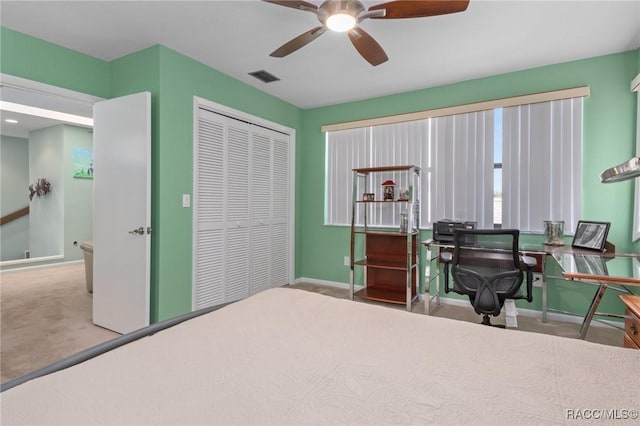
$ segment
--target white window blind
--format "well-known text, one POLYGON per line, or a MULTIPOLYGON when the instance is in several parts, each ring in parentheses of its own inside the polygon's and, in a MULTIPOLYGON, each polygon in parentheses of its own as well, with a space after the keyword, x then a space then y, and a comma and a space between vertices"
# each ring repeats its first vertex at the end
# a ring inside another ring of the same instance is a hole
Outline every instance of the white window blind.
POLYGON ((426 204, 428 208, 423 207, 423 211, 426 215, 424 223, 430 224, 435 221, 447 218, 477 222, 478 228, 493 228, 493 147, 494 141, 493 110, 431 119, 431 148, 426 185, 429 190, 426 204))
MULTIPOLYGON (((492 228, 496 225, 528 232, 542 232, 544 220, 565 220, 565 229, 574 230, 580 215, 581 193, 582 97, 493 110, 483 111, 354 129, 327 132, 326 149, 326 207, 325 224, 349 226, 351 219, 352 168, 403 165, 415 165, 422 168, 421 225, 430 228, 433 222, 443 219, 475 221, 479 228, 492 228)), ((381 205, 372 208, 370 224, 374 226, 397 226, 396 212, 381 205)), ((370 184, 369 192, 378 192, 379 186, 386 179, 394 180, 399 190, 408 186, 399 175, 380 173, 370 184)))
POLYGON ((327 133, 326 142, 326 166, 325 223, 336 225, 347 225, 351 223, 352 182, 352 169, 367 166, 369 152, 370 128, 360 128, 327 133))
MULTIPOLYGON (((369 162, 361 167, 379 167, 408 165, 423 166, 423 148, 427 148, 429 143, 429 124, 428 119, 408 122, 377 126, 371 127, 371 136, 369 162)), ((369 176, 371 186, 367 191, 381 194, 381 184, 387 180, 392 180, 396 185, 396 191, 409 189, 410 183, 408 174, 404 172, 388 172, 386 173, 374 173, 369 176)), ((371 205, 369 223, 374 226, 395 226, 399 224, 400 209, 390 208, 384 204, 371 205)), ((424 190, 418 200, 424 199, 424 190)), ((363 204, 360 208, 366 208, 363 204)))
MULTIPOLYGON (((454 116, 331 132, 327 133, 326 156, 327 160, 326 223, 334 225, 347 225, 351 223, 352 180, 352 169, 360 167, 376 167, 400 165, 415 165, 422 168, 423 184, 420 198, 423 202, 420 221, 428 226, 435 220, 447 217, 478 221, 481 225, 492 226, 493 115, 491 110, 454 116)), ((387 209, 385 204, 373 206, 369 222, 372 226, 397 226, 397 209, 387 209)), ((403 173, 388 172, 372 174, 367 192, 377 192, 384 180, 392 179, 398 189, 407 189, 409 184, 403 173)))
POLYGON ((543 231, 545 220, 565 220, 565 228, 570 232, 575 229, 580 216, 581 192, 582 98, 569 99, 507 108, 503 109, 503 228, 518 228, 523 230, 536 232, 543 231))

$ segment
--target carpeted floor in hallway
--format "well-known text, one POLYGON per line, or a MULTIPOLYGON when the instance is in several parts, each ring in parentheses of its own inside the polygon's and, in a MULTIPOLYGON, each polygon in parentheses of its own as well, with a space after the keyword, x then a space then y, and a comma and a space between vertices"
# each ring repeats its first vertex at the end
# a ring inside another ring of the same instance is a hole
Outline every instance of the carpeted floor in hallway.
POLYGON ((94 325, 92 321, 92 296, 86 289, 83 262, 51 267, 18 271, 6 271, 0 274, 1 344, 0 351, 0 369, 2 382, 6 381, 80 351, 118 336, 118 334, 94 325))

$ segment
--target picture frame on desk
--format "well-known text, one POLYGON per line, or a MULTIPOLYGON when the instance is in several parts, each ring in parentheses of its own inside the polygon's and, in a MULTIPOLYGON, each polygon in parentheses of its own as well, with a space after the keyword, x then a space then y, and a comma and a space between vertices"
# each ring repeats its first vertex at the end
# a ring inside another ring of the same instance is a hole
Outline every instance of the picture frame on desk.
POLYGON ((602 252, 604 251, 610 226, 610 222, 584 221, 580 220, 577 225, 572 244, 572 247, 594 250, 602 252))

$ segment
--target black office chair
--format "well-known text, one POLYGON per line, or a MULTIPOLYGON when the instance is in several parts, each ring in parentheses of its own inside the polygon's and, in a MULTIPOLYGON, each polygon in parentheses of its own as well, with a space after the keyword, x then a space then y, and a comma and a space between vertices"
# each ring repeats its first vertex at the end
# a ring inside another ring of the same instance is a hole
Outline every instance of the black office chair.
POLYGON ((475 312, 483 316, 481 324, 491 325, 490 315, 498 316, 506 299, 525 299, 532 302, 532 287, 533 275, 532 268, 536 266, 536 259, 528 256, 520 256, 518 248, 519 230, 477 230, 454 230, 454 252, 441 252, 440 259, 444 265, 445 290, 446 294, 451 291, 468 296, 475 312), (526 274, 526 293, 522 293, 521 289, 526 274), (453 279, 453 287, 449 286, 450 272, 453 279))

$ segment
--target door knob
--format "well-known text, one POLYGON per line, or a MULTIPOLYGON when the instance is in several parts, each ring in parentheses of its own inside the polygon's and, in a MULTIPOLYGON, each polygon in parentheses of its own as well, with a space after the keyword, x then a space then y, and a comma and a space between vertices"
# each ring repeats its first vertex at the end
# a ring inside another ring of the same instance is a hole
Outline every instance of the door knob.
POLYGON ((145 231, 146 230, 142 227, 139 227, 139 228, 129 231, 129 234, 133 234, 144 235, 145 231))

